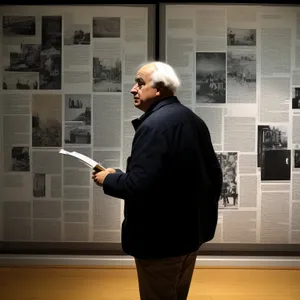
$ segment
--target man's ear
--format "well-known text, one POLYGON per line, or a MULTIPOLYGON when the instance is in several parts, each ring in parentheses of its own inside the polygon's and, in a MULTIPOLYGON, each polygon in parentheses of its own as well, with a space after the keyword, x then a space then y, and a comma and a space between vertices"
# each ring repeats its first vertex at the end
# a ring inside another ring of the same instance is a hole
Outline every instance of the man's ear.
POLYGON ((162 82, 158 82, 160 83, 157 83, 155 87, 157 91, 156 94, 156 96, 161 96, 162 91, 164 87, 164 84, 162 82))

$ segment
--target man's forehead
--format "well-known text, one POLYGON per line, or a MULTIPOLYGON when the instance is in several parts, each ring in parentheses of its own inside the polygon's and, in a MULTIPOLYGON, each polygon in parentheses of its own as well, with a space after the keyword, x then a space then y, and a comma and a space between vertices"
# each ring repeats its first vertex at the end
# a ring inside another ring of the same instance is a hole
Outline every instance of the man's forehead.
POLYGON ((145 67, 140 68, 137 72, 137 76, 143 76, 147 75, 148 72, 149 74, 149 68, 145 67))
POLYGON ((148 74, 144 72, 139 72, 136 74, 135 81, 138 82, 143 82, 147 80, 148 76, 148 74))
POLYGON ((154 69, 152 64, 148 64, 146 65, 145 65, 139 69, 136 75, 136 79, 145 79, 152 73, 154 69))

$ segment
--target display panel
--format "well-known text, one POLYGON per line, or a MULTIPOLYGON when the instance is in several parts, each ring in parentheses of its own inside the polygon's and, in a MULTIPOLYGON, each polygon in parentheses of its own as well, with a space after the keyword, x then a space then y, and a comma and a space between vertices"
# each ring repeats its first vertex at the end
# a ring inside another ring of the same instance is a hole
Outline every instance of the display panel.
POLYGON ((149 27, 149 6, 98 6, 2 6, 1 11, 1 61, 0 65, 2 85, 1 94, 1 126, 2 130, 1 145, 1 211, 0 240, 19 242, 77 242, 120 243, 120 231, 123 214, 123 204, 121 199, 110 199, 91 179, 92 171, 83 164, 72 158, 58 154, 61 148, 71 151, 76 151, 92 158, 106 167, 125 169, 124 163, 130 150, 133 133, 130 121, 141 113, 134 108, 130 92, 138 65, 153 57, 153 34, 149 27))
POLYGON ((182 86, 178 93, 179 100, 185 105, 190 108, 206 122, 211 132, 212 140, 224 173, 224 182, 219 203, 219 219, 215 238, 209 243, 226 244, 300 244, 300 216, 299 212, 300 196, 300 172, 299 163, 300 129, 299 91, 300 87, 300 11, 298 7, 243 5, 201 5, 167 4, 162 7, 162 19, 165 35, 159 39, 164 44, 160 47, 162 57, 175 68, 182 81, 182 86))

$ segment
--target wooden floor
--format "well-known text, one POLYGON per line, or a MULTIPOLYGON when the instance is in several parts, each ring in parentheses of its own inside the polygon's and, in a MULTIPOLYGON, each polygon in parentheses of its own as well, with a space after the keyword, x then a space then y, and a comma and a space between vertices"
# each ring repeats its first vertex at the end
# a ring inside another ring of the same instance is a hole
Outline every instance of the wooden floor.
MULTIPOLYGON (((0 300, 139 300, 136 272, 134 268, 128 269, 86 269, 48 268, 0 268, 0 300)), ((242 269, 205 269, 197 268, 195 271, 188 300, 300 300, 300 270, 274 270, 270 269, 266 270, 242 269)))

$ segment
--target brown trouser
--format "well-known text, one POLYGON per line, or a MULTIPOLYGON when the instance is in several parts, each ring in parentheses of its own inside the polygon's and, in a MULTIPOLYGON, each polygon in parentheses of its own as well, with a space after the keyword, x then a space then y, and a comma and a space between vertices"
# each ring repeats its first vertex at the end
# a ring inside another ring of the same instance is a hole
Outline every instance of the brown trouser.
POLYGON ((197 256, 197 252, 190 253, 192 254, 177 257, 158 259, 135 259, 137 269, 140 297, 141 300, 186 300, 188 295, 197 256))

